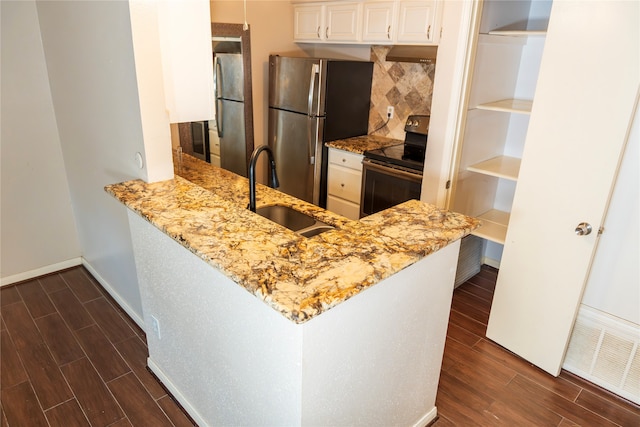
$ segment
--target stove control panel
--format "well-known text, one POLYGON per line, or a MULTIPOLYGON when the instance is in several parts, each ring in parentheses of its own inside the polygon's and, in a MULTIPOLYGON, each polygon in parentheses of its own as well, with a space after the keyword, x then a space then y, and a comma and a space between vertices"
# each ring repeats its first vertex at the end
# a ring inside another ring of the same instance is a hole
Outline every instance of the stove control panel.
POLYGON ((430 118, 430 116, 426 115, 412 115, 407 118, 405 126, 405 132, 410 132, 419 134, 423 135, 427 135, 428 133, 430 118))

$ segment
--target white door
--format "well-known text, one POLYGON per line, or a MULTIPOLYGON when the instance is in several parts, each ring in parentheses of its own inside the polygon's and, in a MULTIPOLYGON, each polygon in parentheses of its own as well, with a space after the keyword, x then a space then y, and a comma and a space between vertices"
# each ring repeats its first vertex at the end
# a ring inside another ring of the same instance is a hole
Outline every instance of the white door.
POLYGON ((584 287, 620 159, 628 134, 640 86, 639 1, 554 1, 522 162, 486 336, 554 375, 559 373, 584 287), (582 221, 592 226, 591 234, 578 236, 574 230, 582 221))

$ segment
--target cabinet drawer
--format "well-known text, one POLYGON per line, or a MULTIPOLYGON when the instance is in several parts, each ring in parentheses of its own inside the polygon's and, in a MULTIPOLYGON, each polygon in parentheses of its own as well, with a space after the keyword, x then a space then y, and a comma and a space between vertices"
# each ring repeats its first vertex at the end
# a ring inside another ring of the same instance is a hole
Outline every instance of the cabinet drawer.
POLYGON ((329 195, 327 198, 327 210, 338 214, 350 219, 355 220, 359 219, 360 211, 360 207, 358 202, 358 204, 351 202, 329 195))
POLYGON ((329 176, 327 193, 334 196, 359 204, 361 191, 361 172, 355 170, 342 167, 335 165, 329 165, 329 176))
POLYGON ((362 163, 363 155, 336 149, 329 149, 329 154, 328 159, 330 164, 340 165, 340 166, 361 171, 362 169, 362 163))

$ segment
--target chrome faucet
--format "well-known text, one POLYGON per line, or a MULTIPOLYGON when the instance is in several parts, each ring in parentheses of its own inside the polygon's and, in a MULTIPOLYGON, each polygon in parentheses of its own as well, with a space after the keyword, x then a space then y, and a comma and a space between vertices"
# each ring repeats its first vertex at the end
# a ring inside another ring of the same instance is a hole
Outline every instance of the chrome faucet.
POLYGON ((270 181, 270 187, 276 188, 280 185, 277 177, 275 160, 271 148, 265 145, 263 145, 256 148, 251 155, 249 166, 249 176, 250 198, 248 207, 252 212, 256 212, 256 186, 255 171, 257 159, 262 151, 266 151, 268 155, 271 170, 270 181))

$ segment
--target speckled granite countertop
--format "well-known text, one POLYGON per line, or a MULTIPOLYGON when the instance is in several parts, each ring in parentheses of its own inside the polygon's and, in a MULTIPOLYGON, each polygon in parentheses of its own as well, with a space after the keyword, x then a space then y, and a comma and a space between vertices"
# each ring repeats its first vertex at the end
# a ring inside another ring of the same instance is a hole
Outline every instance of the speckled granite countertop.
POLYGON ((352 152, 363 155, 364 151, 382 148, 390 146, 404 143, 404 141, 373 135, 363 135, 361 136, 353 137, 345 139, 337 140, 325 143, 326 146, 352 152))
POLYGON ((303 323, 471 232, 480 225, 478 220, 438 209, 434 206, 413 200, 357 221, 353 221, 259 184, 257 190, 257 207, 275 204, 290 205, 338 228, 310 238, 303 237, 248 210, 248 180, 184 154, 182 162, 176 162, 176 178, 152 184, 137 180, 106 186, 106 191, 199 257, 294 322, 303 323))

